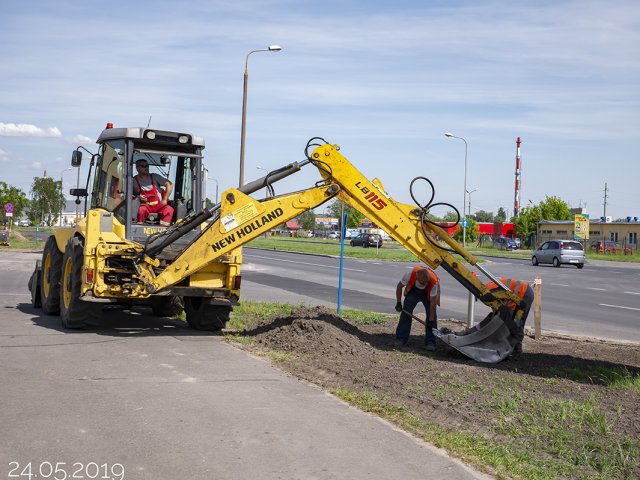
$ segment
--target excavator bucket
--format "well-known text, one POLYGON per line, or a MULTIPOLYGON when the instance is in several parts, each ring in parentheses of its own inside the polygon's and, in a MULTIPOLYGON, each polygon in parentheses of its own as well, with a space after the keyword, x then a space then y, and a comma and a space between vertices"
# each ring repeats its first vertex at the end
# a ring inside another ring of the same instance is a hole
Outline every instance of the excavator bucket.
POLYGON ((501 316, 508 315, 510 318, 510 312, 503 310, 499 312, 493 312, 477 325, 468 330, 461 332, 444 332, 434 329, 434 334, 444 342, 470 358, 482 363, 498 363, 512 354, 522 339, 518 333, 524 326, 520 327, 519 323, 511 318, 505 320, 501 316), (508 326, 509 323, 516 329, 515 336, 508 326))

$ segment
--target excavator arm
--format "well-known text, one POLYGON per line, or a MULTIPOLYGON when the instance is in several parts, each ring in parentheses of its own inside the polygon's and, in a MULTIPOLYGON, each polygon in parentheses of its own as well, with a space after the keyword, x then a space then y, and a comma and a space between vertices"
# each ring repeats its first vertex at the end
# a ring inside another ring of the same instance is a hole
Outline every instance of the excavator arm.
POLYGON ((475 331, 467 335, 437 333, 442 340, 468 356, 482 362, 493 363, 507 358, 521 339, 528 309, 521 298, 513 293, 497 278, 477 263, 477 259, 464 249, 439 226, 427 220, 428 206, 412 206, 397 202, 385 192, 379 180, 368 181, 340 152, 338 146, 324 143, 317 146, 302 164, 290 165, 239 189, 230 189, 224 192, 221 203, 205 213, 202 219, 194 219, 170 233, 164 241, 151 242, 139 264, 141 271, 140 276, 148 293, 156 293, 183 280, 262 234, 307 210, 312 209, 332 198, 337 197, 364 214, 432 269, 442 267, 475 296, 491 308, 492 312, 475 331), (313 188, 264 200, 254 200, 249 194, 295 172, 309 162, 319 170, 323 180, 313 188), (205 226, 199 237, 160 273, 156 276, 152 254, 161 250, 166 244, 198 222, 205 226), (477 268, 500 288, 491 290, 466 268, 463 261, 477 268))
POLYGON ((478 263, 476 258, 463 248, 435 223, 427 221, 428 206, 411 206, 397 202, 386 194, 380 181, 376 179, 369 181, 340 153, 337 146, 325 144, 316 148, 311 156, 311 161, 319 170, 326 181, 336 183, 341 187, 337 197, 364 214, 419 259, 433 269, 441 267, 445 270, 476 297, 491 308, 492 312, 472 331, 464 335, 435 333, 446 343, 472 358, 485 363, 496 363, 510 355, 522 340, 526 318, 530 305, 526 302, 532 297, 532 292, 523 299, 515 294, 496 277, 478 263), (500 288, 490 289, 466 268, 461 259, 474 266, 500 288), (444 245, 435 239, 440 239, 444 245))

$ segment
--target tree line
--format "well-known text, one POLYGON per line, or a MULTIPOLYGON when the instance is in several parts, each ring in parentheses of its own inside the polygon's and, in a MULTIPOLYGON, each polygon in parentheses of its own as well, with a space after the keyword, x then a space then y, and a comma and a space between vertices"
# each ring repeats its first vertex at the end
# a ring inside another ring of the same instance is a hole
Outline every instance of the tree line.
POLYGON ((66 203, 66 199, 62 191, 62 180, 57 181, 50 177, 35 177, 30 190, 28 197, 21 188, 10 185, 4 181, 0 181, 0 202, 2 206, 3 221, 6 223, 8 219, 4 210, 4 205, 10 203, 14 206, 13 215, 13 219, 19 219, 26 215, 31 224, 43 224, 49 226, 54 225, 63 211, 66 203))

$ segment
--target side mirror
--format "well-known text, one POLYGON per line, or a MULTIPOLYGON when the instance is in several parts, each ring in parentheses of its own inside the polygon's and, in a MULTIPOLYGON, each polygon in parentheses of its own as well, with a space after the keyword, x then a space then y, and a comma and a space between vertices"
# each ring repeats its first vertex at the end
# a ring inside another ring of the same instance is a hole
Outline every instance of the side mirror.
POLYGON ((87 189, 83 188, 74 188, 69 190, 69 192, 71 196, 82 197, 87 197, 88 195, 87 189))
POLYGON ((172 162, 171 161, 170 157, 166 155, 162 155, 160 158, 160 161, 162 165, 168 165, 172 162))
POLYGON ((82 160, 82 152, 78 150, 76 150, 72 152, 72 156, 71 163, 72 167, 80 167, 82 160))

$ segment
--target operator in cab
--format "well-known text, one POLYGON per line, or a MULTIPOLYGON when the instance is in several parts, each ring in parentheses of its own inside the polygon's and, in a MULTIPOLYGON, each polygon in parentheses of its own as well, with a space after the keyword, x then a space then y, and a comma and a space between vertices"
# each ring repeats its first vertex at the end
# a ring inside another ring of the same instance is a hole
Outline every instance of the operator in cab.
POLYGON ((396 311, 401 313, 396 332, 396 339, 393 345, 398 347, 406 345, 409 339, 412 321, 412 315, 415 308, 420 302, 425 306, 426 316, 425 349, 432 351, 436 349, 436 338, 431 329, 437 328, 437 316, 436 307, 440 305, 440 282, 436 273, 425 266, 417 266, 404 274, 396 288, 396 311), (404 288, 404 304, 401 302, 404 288))
POLYGON ((160 220, 160 225, 166 226, 170 225, 173 216, 174 210, 172 206, 168 205, 168 200, 173 188, 173 184, 166 178, 156 173, 149 174, 149 164, 147 160, 143 159, 138 159, 135 164, 138 174, 133 177, 133 182, 134 194, 138 196, 140 201, 140 205, 137 216, 137 221, 142 223, 148 218, 149 214, 154 213, 159 214, 160 220))

